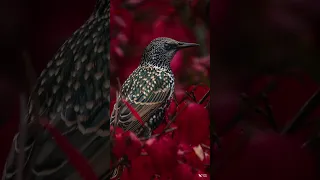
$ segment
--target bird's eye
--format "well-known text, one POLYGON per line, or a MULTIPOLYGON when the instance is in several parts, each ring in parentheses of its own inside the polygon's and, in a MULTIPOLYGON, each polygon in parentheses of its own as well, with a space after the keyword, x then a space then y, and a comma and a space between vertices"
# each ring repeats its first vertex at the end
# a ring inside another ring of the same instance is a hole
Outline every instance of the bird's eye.
POLYGON ((166 43, 165 42, 164 47, 166 50, 170 50, 174 49, 174 45, 172 44, 166 43))

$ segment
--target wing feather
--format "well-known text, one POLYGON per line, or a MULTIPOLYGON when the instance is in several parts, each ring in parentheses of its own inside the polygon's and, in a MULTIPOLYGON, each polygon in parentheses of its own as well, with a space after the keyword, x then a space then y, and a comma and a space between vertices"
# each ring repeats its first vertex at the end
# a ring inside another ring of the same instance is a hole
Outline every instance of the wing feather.
MULTIPOLYGON (((171 78, 169 73, 163 72, 161 70, 150 67, 140 67, 133 72, 125 82, 120 93, 120 97, 126 100, 137 112, 140 116, 143 121, 144 122, 148 121, 156 110, 160 107, 164 105, 170 97, 172 93, 172 88, 169 79, 171 78), (138 76, 142 74, 146 76, 138 76)), ((115 117, 115 112, 117 108, 118 112, 118 119, 117 121, 118 125, 126 131, 134 131, 138 129, 141 125, 133 115, 129 108, 121 100, 116 108, 114 107, 111 117, 113 124, 115 117)))

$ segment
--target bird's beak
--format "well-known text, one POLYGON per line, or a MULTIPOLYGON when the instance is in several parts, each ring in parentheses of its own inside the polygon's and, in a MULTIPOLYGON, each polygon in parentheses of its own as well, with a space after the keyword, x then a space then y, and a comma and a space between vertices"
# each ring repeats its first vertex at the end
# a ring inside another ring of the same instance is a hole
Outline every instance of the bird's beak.
POLYGON ((193 43, 179 42, 177 46, 178 49, 186 48, 190 47, 201 46, 199 44, 193 43))

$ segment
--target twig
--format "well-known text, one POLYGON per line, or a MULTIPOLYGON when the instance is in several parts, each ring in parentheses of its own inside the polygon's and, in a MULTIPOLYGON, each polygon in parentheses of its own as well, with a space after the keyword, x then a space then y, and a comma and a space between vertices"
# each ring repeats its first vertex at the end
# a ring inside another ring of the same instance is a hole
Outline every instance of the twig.
POLYGON ((319 135, 316 136, 312 138, 311 138, 302 144, 301 148, 305 148, 306 147, 314 141, 319 138, 319 135))
POLYGON ((208 90, 206 94, 201 98, 203 99, 199 99, 201 100, 197 103, 199 104, 202 104, 207 98, 210 94, 210 90, 208 90))
MULTIPOLYGON (((40 140, 41 136, 39 136, 39 133, 43 131, 43 130, 39 123, 39 115, 40 105, 37 93, 32 91, 33 86, 36 82, 35 72, 29 57, 28 56, 26 52, 23 52, 23 57, 25 64, 26 72, 26 76, 28 80, 30 87, 30 98, 33 100, 29 103, 33 103, 34 108, 33 109, 32 115, 34 115, 35 119, 33 122, 29 122, 29 119, 25 119, 26 123, 30 124, 26 124, 28 133, 33 139, 34 137, 34 147, 33 154, 37 154, 39 150, 39 146, 38 144, 40 140)), ((31 169, 35 163, 35 157, 31 156, 29 160, 28 166, 26 167, 27 171, 26 169, 27 174, 23 177, 24 179, 29 180, 30 178, 30 174, 32 173, 31 169)), ((30 114, 25 117, 30 118, 30 114)))
POLYGON ((185 94, 189 97, 194 101, 196 101, 196 99, 192 91, 191 93, 190 93, 186 91, 185 94))
POLYGON ((25 64, 25 70, 28 83, 29 89, 29 93, 31 93, 33 89, 33 86, 36 84, 37 78, 36 72, 33 66, 28 53, 25 50, 22 55, 23 55, 23 59, 25 64))
POLYGON ((121 91, 121 85, 120 80, 121 79, 117 78, 118 85, 119 89, 120 90, 116 92, 116 103, 115 103, 113 111, 115 111, 115 115, 114 124, 113 123, 114 130, 111 134, 112 136, 110 137, 114 137, 115 133, 115 130, 117 126, 118 122, 119 113, 118 112, 118 106, 121 99, 121 95, 119 91, 120 91, 121 91))
POLYGON ((204 145, 206 144, 201 144, 202 147, 210 150, 210 146, 204 145))
POLYGON ((244 102, 257 113, 262 115, 263 116, 267 119, 268 117, 267 113, 261 108, 257 106, 252 102, 249 99, 248 95, 244 93, 243 92, 240 96, 243 101, 244 102))
POLYGON ((308 114, 309 113, 314 110, 319 103, 320 93, 320 89, 318 89, 311 97, 302 107, 296 115, 286 126, 281 133, 283 135, 293 130, 297 123, 299 122, 307 116, 308 114))
POLYGON ((113 125, 113 129, 114 128, 112 133, 111 134, 112 136, 110 137, 114 137, 115 133, 115 130, 117 126, 118 122, 118 116, 119 118, 118 111, 118 105, 120 100, 120 96, 118 92, 116 92, 116 98, 117 96, 116 102, 114 106, 113 112, 114 110, 115 112, 115 117, 113 125))
MULTIPOLYGON (((190 94, 188 94, 189 92, 185 92, 185 94, 188 96, 184 96, 180 101, 179 103, 178 101, 178 104, 182 102, 188 98, 186 97, 188 97, 192 98, 193 100, 193 97, 192 96, 190 97, 190 94)), ((190 90, 190 93, 194 94, 194 92, 198 85, 196 85, 192 88, 191 92, 190 90)), ((195 99, 194 100, 195 102, 195 99)))
POLYGON ((177 100, 176 95, 177 94, 173 93, 173 99, 175 103, 176 106, 178 106, 178 101, 177 100))
POLYGON ((320 120, 319 118, 316 118, 311 121, 316 123, 314 125, 315 127, 315 131, 309 136, 307 141, 305 141, 301 147, 302 148, 304 148, 316 140, 318 140, 320 136, 319 127, 320 129, 320 123, 319 119, 320 120))
POLYGON ((140 141, 145 141, 152 138, 158 137, 164 133, 167 133, 175 131, 175 130, 179 128, 176 127, 171 128, 167 129, 162 132, 158 134, 155 134, 148 138, 143 138, 145 137, 141 138, 140 137, 140 141))
POLYGON ((166 130, 169 129, 171 124, 176 120, 177 116, 181 114, 183 111, 184 110, 189 106, 187 105, 185 105, 181 111, 174 116, 171 120, 170 122, 169 120, 169 122, 164 129, 159 135, 160 136, 166 133, 166 130))
POLYGON ((120 79, 118 77, 117 80, 119 91, 121 90, 121 86, 120 79))
POLYGON ((267 114, 267 119, 270 124, 274 130, 274 131, 278 132, 278 128, 273 114, 272 108, 269 102, 269 100, 266 94, 264 93, 262 93, 263 101, 264 99, 264 104, 266 108, 267 114))
POLYGON ((127 158, 123 157, 121 158, 111 167, 109 171, 105 177, 111 177, 112 175, 112 174, 117 167, 118 169, 118 165, 119 166, 127 161, 127 158))
POLYGON ((26 99, 24 94, 21 94, 20 99, 20 112, 21 110, 20 117, 20 123, 18 141, 20 154, 19 152, 18 156, 18 160, 17 164, 18 164, 17 170, 18 168, 17 176, 17 180, 23 180, 23 173, 24 167, 25 153, 24 149, 25 147, 27 132, 26 123, 26 119, 25 119, 27 111, 25 107, 26 103, 26 99))
POLYGON ((217 132, 213 132, 211 135, 213 136, 209 139, 211 139, 211 143, 212 145, 216 144, 219 149, 221 148, 221 142, 219 136, 215 133, 217 132))

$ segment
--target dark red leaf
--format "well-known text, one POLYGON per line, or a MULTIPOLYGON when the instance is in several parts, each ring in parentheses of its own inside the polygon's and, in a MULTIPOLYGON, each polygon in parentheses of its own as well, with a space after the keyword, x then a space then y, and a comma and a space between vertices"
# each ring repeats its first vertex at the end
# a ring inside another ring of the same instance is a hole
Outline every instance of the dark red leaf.
POLYGON ((176 119, 176 121, 178 128, 176 133, 176 137, 179 141, 184 142, 188 144, 196 146, 203 142, 208 138, 209 134, 209 129, 210 121, 208 111, 201 105, 194 103, 190 103, 180 114, 176 119))

